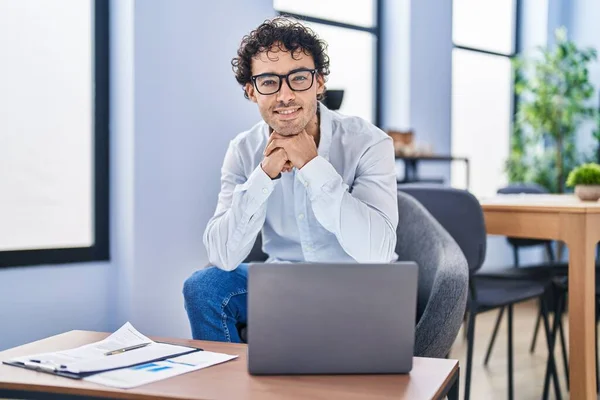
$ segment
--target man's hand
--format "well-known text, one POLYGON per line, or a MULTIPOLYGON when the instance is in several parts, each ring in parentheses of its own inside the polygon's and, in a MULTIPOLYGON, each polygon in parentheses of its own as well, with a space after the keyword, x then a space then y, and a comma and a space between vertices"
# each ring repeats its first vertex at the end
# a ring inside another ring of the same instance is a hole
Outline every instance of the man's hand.
POLYGON ((290 162, 284 149, 282 148, 277 148, 264 158, 261 163, 261 167, 266 174, 272 179, 274 179, 282 172, 287 172, 291 170, 292 166, 290 162))
POLYGON ((274 153, 279 149, 283 149, 292 165, 298 169, 300 169, 307 163, 318 156, 317 147, 314 138, 304 130, 296 135, 287 137, 274 132, 272 133, 264 153, 267 157, 274 153))

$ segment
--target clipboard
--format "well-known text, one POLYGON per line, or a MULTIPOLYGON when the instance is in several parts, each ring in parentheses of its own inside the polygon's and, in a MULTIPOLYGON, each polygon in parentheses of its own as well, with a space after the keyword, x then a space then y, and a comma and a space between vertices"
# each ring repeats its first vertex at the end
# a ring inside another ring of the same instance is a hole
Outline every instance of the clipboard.
POLYGON ((16 367, 32 370, 73 379, 80 379, 100 373, 115 370, 133 367, 139 365, 141 365, 152 362, 162 361, 188 354, 205 350, 201 348, 186 346, 164 342, 156 342, 156 343, 170 344, 187 348, 188 350, 153 359, 149 359, 136 363, 121 366, 114 368, 103 369, 80 373, 75 373, 67 371, 62 371, 59 369, 42 364, 37 364, 33 363, 26 364, 21 362, 11 361, 2 361, 3 364, 16 367))

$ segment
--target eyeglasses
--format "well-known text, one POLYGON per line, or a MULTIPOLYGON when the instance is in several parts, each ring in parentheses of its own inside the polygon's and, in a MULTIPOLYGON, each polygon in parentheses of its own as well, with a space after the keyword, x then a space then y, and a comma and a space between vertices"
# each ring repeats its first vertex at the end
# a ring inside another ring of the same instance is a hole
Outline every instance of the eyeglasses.
POLYGON ((297 69, 285 75, 281 75, 269 73, 262 74, 251 77, 255 87, 258 92, 263 95, 269 95, 277 93, 281 88, 283 80, 285 79, 289 88, 294 91, 305 91, 311 88, 313 84, 316 71, 316 69, 297 69))

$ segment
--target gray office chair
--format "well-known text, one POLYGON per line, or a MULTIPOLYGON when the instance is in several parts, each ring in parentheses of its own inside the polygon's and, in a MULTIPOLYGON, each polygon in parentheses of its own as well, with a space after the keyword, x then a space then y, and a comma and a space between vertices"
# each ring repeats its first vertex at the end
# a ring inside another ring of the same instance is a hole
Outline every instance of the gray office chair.
POLYGON ((467 262, 457 243, 420 203, 410 196, 400 192, 398 196, 399 213, 396 252, 399 256, 399 261, 415 261, 419 266, 419 280, 417 310, 417 322, 415 334, 415 348, 414 352, 416 356, 442 358, 448 355, 462 323, 468 295, 468 269, 467 262))
MULTIPOLYGON (((416 356, 443 358, 447 356, 460 328, 465 310, 468 291, 468 267, 464 256, 455 241, 427 211, 423 206, 406 194, 398 193, 399 223, 397 231, 398 239, 396 249, 400 261, 416 261, 419 266, 419 281, 414 352, 416 356)), ((247 341, 246 326, 239 326, 240 336, 243 341, 247 341)), ((251 254, 261 255, 255 248, 261 244, 258 239, 251 254)), ((244 262, 262 261, 249 257, 244 262)))
POLYGON ((243 263, 258 262, 263 262, 268 259, 268 255, 262 251, 262 233, 259 233, 249 255, 243 260, 243 263))

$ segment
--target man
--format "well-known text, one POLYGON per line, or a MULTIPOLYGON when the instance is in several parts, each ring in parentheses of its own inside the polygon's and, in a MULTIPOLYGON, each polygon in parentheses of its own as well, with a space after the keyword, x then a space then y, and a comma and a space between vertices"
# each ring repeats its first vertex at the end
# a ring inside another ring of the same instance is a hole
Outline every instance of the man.
POLYGON ((198 271, 186 280, 184 287, 185 305, 195 339, 241 342, 236 326, 247 322, 247 265, 239 265, 247 256, 262 228, 264 250, 269 256, 268 262, 332 262, 387 263, 395 260, 396 228, 398 223, 397 192, 393 143, 391 138, 373 125, 359 118, 342 116, 329 110, 318 101, 325 91, 325 81, 329 71, 329 59, 325 52, 326 44, 309 29, 294 20, 279 17, 263 23, 242 40, 237 57, 232 60, 233 69, 246 97, 257 104, 263 120, 248 131, 241 133, 231 141, 222 167, 221 188, 215 213, 205 229, 204 241, 212 267, 198 271))

